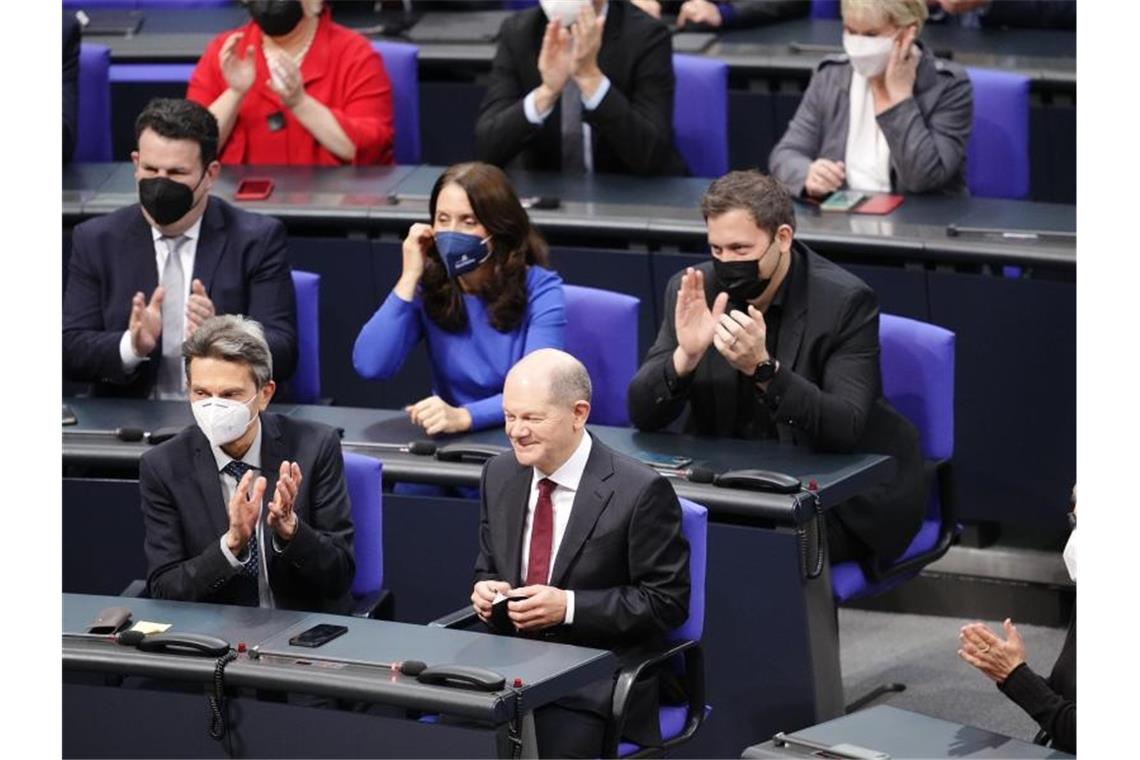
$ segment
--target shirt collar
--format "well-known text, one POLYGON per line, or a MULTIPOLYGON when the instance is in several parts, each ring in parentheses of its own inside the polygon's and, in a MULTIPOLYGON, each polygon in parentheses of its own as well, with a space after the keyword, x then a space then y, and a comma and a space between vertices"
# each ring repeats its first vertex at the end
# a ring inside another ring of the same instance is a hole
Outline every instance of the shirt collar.
MULTIPOLYGON (((193 240, 197 240, 200 234, 200 230, 205 213, 203 214, 180 236, 193 240)), ((153 239, 156 243, 165 236, 156 228, 152 226, 151 229, 153 239)))
MULTIPOLYGON (((263 430, 259 414, 256 422, 257 430, 253 442, 243 457, 239 460, 256 469, 261 470, 261 446, 263 430)), ((211 444, 211 450, 215 459, 219 473, 227 465, 234 460, 219 447, 211 444)))
POLYGON ((538 482, 544 478, 548 478, 560 486, 572 491, 577 490, 592 448, 592 441, 589 433, 584 431, 582 438, 574 452, 555 472, 548 474, 541 472, 537 467, 533 468, 532 483, 532 489, 536 487, 538 482))

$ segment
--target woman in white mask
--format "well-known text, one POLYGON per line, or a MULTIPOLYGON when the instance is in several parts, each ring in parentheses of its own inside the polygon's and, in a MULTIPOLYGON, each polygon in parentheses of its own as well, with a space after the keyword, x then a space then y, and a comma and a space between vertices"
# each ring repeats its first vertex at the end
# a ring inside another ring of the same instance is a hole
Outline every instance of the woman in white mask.
POLYGON ((965 153, 972 120, 972 87, 963 67, 934 57, 917 39, 927 16, 926 0, 842 0, 844 54, 829 56, 820 63, 789 127, 769 157, 770 172, 794 194, 818 199, 842 188, 872 192, 965 194, 965 153))
MULTIPOLYGON (((1076 754, 1076 607, 1075 603, 1069 628, 1060 653, 1048 678, 1043 678, 1027 666, 1024 642, 1010 619, 1003 621, 1005 639, 994 633, 983 623, 971 623, 961 628, 959 656, 995 682, 1000 690, 1029 714, 1042 727, 1038 739, 1049 738, 1054 748, 1076 754)), ((1076 583, 1076 487, 1072 492, 1071 533, 1063 553, 1063 557, 1069 576, 1076 583)))

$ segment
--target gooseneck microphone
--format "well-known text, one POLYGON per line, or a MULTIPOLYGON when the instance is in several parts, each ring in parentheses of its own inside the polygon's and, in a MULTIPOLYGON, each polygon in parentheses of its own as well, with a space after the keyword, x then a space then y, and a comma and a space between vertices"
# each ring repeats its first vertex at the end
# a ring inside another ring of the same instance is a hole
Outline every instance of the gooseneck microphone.
POLYGON ((70 429, 65 431, 68 436, 94 437, 101 438, 115 438, 124 442, 139 442, 144 440, 149 436, 143 429, 134 427, 119 427, 112 430, 92 430, 70 429))
POLYGON ((689 468, 670 469, 662 468, 655 468, 659 474, 668 477, 681 479, 685 479, 693 483, 706 484, 715 484, 718 476, 713 470, 704 467, 697 466, 689 468))
POLYGON ((394 443, 370 442, 352 442, 352 448, 376 449, 390 451, 397 451, 403 453, 409 453, 419 456, 431 456, 435 454, 437 449, 436 445, 433 441, 419 440, 404 444, 394 443))

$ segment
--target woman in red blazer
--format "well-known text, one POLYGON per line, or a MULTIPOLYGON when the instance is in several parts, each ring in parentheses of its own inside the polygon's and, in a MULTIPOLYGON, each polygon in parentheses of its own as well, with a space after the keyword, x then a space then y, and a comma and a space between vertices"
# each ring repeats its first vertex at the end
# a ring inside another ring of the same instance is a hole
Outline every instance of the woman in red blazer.
POLYGON ((191 76, 186 97, 207 107, 218 119, 221 145, 219 161, 230 164, 293 164, 324 165, 393 163, 394 130, 390 82, 381 59, 364 37, 332 21, 321 0, 253 0, 248 6, 252 21, 237 30, 220 33, 208 46, 191 76))

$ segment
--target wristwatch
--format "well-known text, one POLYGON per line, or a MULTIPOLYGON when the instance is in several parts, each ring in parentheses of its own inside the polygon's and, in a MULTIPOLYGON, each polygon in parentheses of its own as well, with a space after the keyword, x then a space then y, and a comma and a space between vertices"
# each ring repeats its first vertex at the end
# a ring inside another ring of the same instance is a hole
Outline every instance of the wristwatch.
POLYGON ((779 368, 779 361, 771 357, 766 360, 758 364, 751 377, 754 384, 766 383, 774 377, 779 368))

